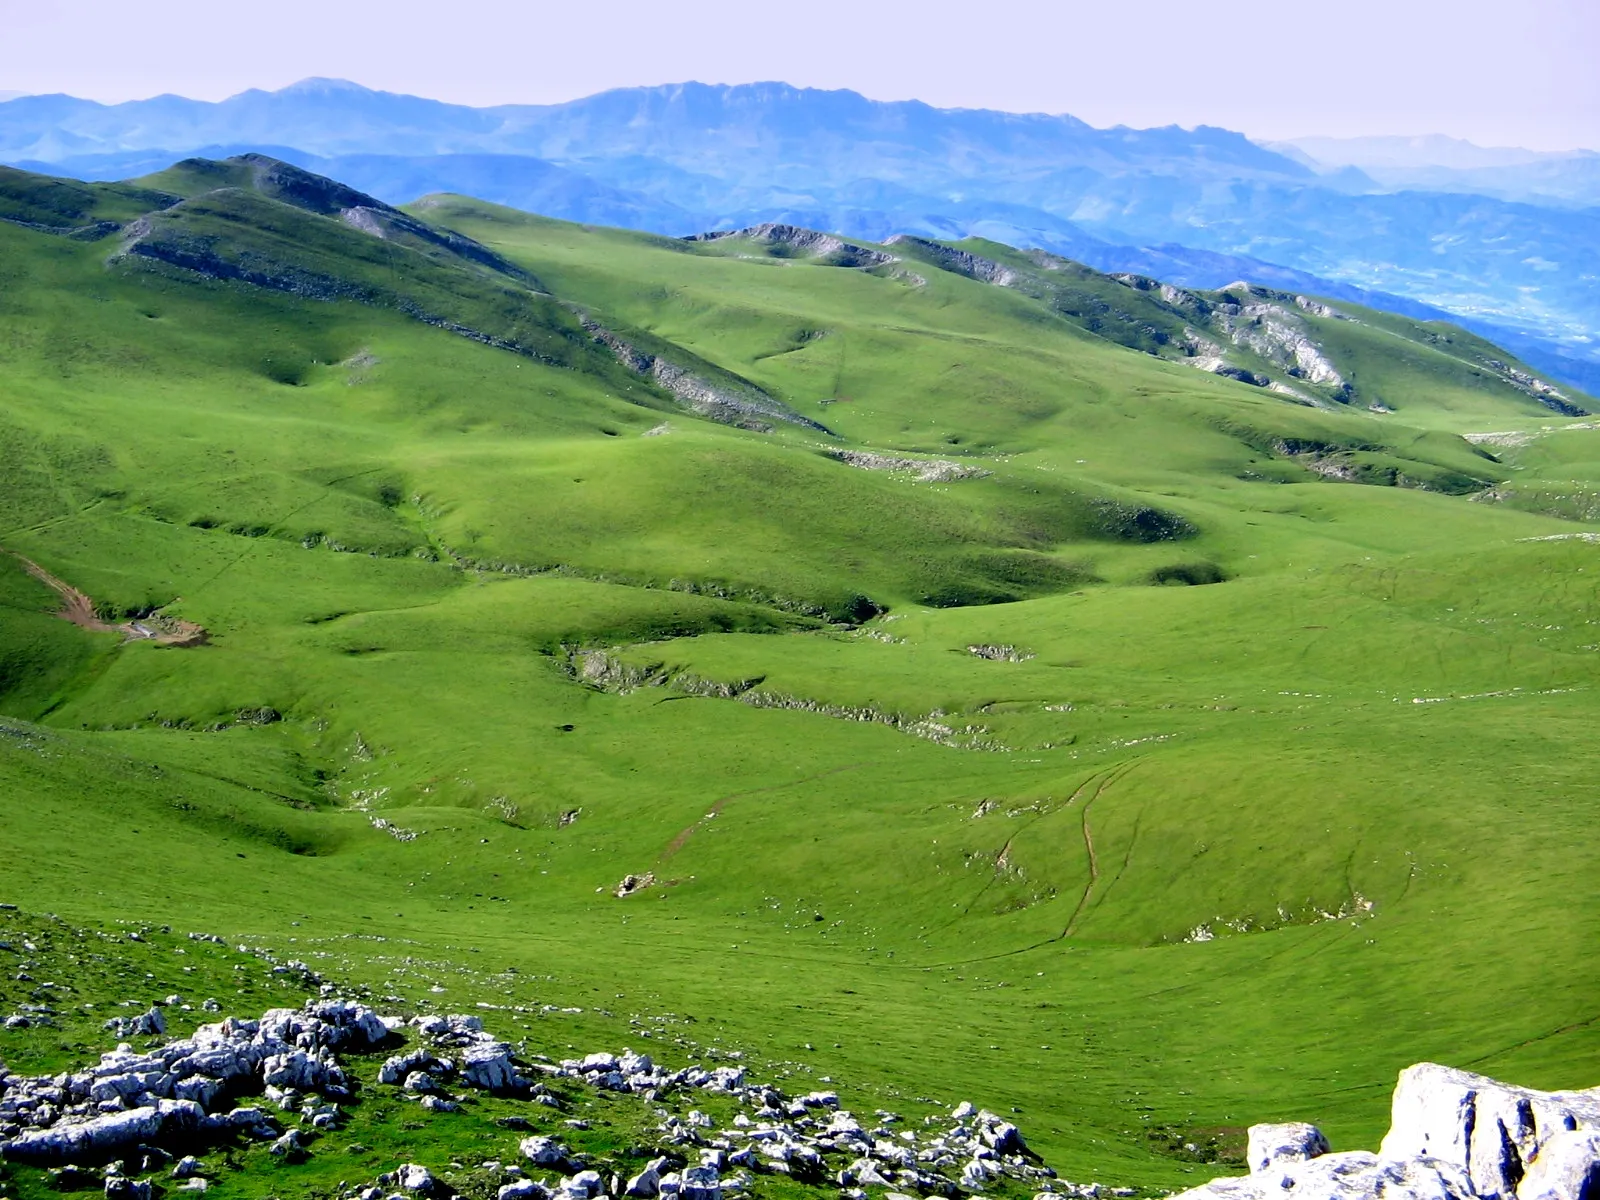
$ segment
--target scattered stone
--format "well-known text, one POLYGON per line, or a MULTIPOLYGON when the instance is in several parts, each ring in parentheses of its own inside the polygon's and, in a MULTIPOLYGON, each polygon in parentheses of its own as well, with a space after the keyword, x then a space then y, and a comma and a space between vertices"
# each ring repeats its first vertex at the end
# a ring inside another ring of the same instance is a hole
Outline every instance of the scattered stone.
POLYGON ((140 1036, 159 1036, 166 1032, 167 1027, 164 1015, 157 1006, 152 1006, 147 1012, 131 1018, 113 1018, 105 1022, 103 1027, 121 1038, 140 1036))
POLYGON ((948 482, 980 478, 993 474, 989 470, 965 465, 947 460, 927 460, 893 456, 866 451, 839 449, 829 449, 826 455, 846 465, 866 470, 882 471, 911 476, 918 482, 948 482))
POLYGON ((519 1144, 520 1153, 536 1165, 556 1167, 569 1161, 569 1151, 564 1145, 547 1136, 537 1135, 522 1140, 519 1144))
MULTIPOLYGON (((519 1063, 510 1044, 497 1041, 474 1015, 419 1016, 408 1023, 424 1043, 385 1059, 377 1073, 381 1083, 410 1088, 427 1112, 455 1112, 460 1099, 442 1094, 444 1081, 554 1107, 559 1103, 548 1087, 523 1078, 533 1072, 655 1101, 670 1094, 697 1091, 727 1095, 749 1106, 724 1129, 701 1108, 662 1118, 661 1145, 686 1147, 680 1158, 661 1155, 630 1179, 604 1179, 523 1116, 502 1117, 500 1127, 528 1133, 519 1146, 529 1165, 573 1174, 555 1187, 523 1178, 518 1167, 502 1167, 508 1199, 597 1200, 602 1195, 639 1200, 723 1200, 748 1188, 751 1171, 816 1177, 830 1154, 851 1165, 839 1172, 841 1188, 898 1187, 910 1194, 954 1194, 957 1174, 976 1187, 997 1179, 1041 1181, 1054 1175, 1030 1157, 1014 1124, 965 1104, 946 1134, 890 1133, 895 1114, 879 1111, 881 1126, 868 1134, 830 1089, 788 1098, 773 1086, 749 1082, 743 1065, 696 1064, 672 1071, 630 1048, 554 1062, 519 1063), (690 1163, 675 1173, 668 1167, 686 1157, 690 1163)), ((8 1159, 41 1164, 126 1158, 147 1173, 172 1161, 155 1139, 175 1139, 186 1149, 199 1140, 237 1136, 270 1143, 273 1154, 297 1162, 321 1131, 336 1128, 355 1083, 339 1057, 346 1050, 369 1052, 386 1044, 406 1022, 330 996, 296 1009, 273 1009, 255 1020, 229 1018, 152 1049, 136 1050, 125 1042, 88 1071, 56 1077, 0 1078, 0 1150, 8 1159), (301 1124, 285 1133, 261 1107, 222 1108, 235 1097, 253 1091, 301 1124)), ((406 1187, 397 1170, 360 1195, 409 1198, 428 1190, 406 1187)), ((204 1184, 198 1158, 187 1157, 173 1171, 174 1182, 204 1184)), ((430 1194, 445 1198, 450 1190, 437 1179, 430 1194)), ((1063 1197, 1079 1195, 1062 1183, 1063 1197)))
POLYGON ((1010 645, 973 644, 966 647, 969 654, 986 660, 1018 663, 1034 659, 1035 654, 1010 645))
POLYGON ((117 1175, 108 1175, 105 1180, 104 1193, 107 1200, 152 1200, 152 1187, 149 1181, 135 1180, 117 1175))

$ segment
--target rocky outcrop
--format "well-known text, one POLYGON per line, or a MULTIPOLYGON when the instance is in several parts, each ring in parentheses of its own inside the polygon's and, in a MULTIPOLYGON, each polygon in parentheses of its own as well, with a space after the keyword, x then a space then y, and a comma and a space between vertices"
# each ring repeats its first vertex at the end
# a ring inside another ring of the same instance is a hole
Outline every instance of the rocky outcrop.
POLYGON ((870 268, 899 262, 896 256, 848 242, 834 235, 782 223, 764 223, 733 231, 716 231, 691 235, 682 240, 690 242, 710 242, 736 238, 788 249, 811 257, 825 260, 830 265, 852 268, 870 268))
MULTIPOLYGON (((123 242, 107 263, 111 265, 131 259, 157 263, 211 279, 239 282, 308 299, 328 301, 347 300, 370 305, 380 304, 384 297, 373 287, 256 253, 242 253, 230 258, 213 238, 191 235, 169 221, 168 215, 182 216, 195 201, 185 201, 161 214, 140 217, 125 228, 123 242)), ((204 201, 223 196, 232 189, 221 189, 200 198, 204 201)))
POLYGON ((1003 751, 1007 748, 993 739, 988 728, 977 725, 954 726, 945 722, 948 714, 938 709, 919 715, 899 713, 868 705, 838 705, 759 688, 764 677, 728 682, 714 681, 659 662, 642 666, 624 662, 601 650, 573 652, 568 667, 574 677, 601 690, 625 694, 646 686, 668 688, 683 694, 738 701, 753 707, 808 712, 836 719, 887 725, 901 732, 953 748, 982 751, 1003 751))
POLYGON ((1304 1162, 1329 1153, 1330 1148, 1324 1133, 1313 1124, 1297 1123, 1255 1125, 1249 1129, 1246 1158, 1252 1174, 1262 1173, 1282 1164, 1304 1162))
POLYGON ((1296 306, 1312 315, 1326 319, 1343 320, 1349 319, 1342 313, 1326 304, 1303 295, 1295 295, 1293 301, 1296 306))
POLYGON ((1556 387, 1526 372, 1507 364, 1499 359, 1487 359, 1485 364, 1500 374, 1507 383, 1554 411, 1563 415, 1575 417, 1589 415, 1587 411, 1572 403, 1568 397, 1556 387))
POLYGON ((1434 1064, 1419 1064, 1402 1073, 1394 1098, 1391 1128, 1382 1145, 1384 1157, 1434 1157, 1453 1162, 1469 1175, 1477 1195, 1496 1198, 1516 1195, 1518 1184, 1545 1144, 1557 1134, 1575 1130, 1600 1131, 1600 1088, 1582 1092, 1546 1093, 1499 1083, 1492 1079, 1434 1064))
POLYGON ((542 292, 546 290, 535 276, 473 239, 449 230, 435 228, 392 208, 361 205, 344 209, 339 215, 347 225, 382 240, 399 242, 425 251, 442 251, 515 280, 532 290, 542 292))
POLYGON ((583 325, 597 343, 604 345, 627 369, 650 379, 673 396, 687 409, 711 420, 759 432, 770 432, 773 419, 832 434, 826 427, 795 412, 754 385, 743 381, 714 382, 704 374, 697 374, 659 355, 645 351, 626 339, 590 320, 583 325))
POLYGON ((53 225, 0 216, 0 221, 32 231, 66 237, 73 240, 88 241, 95 241, 120 231, 124 227, 121 223, 113 221, 101 221, 79 226, 53 225))
POLYGON ((1018 282, 1019 276, 1015 270, 995 261, 925 239, 906 234, 898 234, 886 239, 884 245, 904 245, 914 249, 923 257, 945 270, 997 286, 1010 287, 1018 282))
POLYGON ((829 457, 847 465, 867 470, 885 471, 913 476, 918 482, 946 482, 984 477, 993 473, 985 469, 961 464, 947 460, 927 460, 887 455, 865 451, 841 449, 831 449, 826 452, 829 457))
POLYGON ((1255 297, 1256 289, 1245 288, 1248 298, 1242 303, 1221 303, 1214 308, 1211 322, 1212 328, 1265 361, 1283 366, 1291 377, 1334 389, 1343 389, 1345 379, 1313 339, 1300 316, 1275 300, 1255 297))
MULTIPOLYGON (((378 199, 330 178, 313 173, 278 159, 252 152, 224 160, 224 165, 238 165, 246 168, 253 189, 268 197, 320 215, 334 216, 354 206, 394 213, 399 212, 378 199)), ((185 160, 180 168, 196 160, 185 160)))
POLYGON ((973 656, 991 661, 1018 663, 1031 660, 1036 657, 1034 653, 1006 644, 1002 645, 986 644, 971 644, 966 647, 968 653, 973 656))
POLYGON ((1362 1152, 1330 1153, 1321 1132, 1311 1125, 1256 1125, 1249 1130, 1248 1177, 1218 1179, 1183 1194, 1178 1200, 1265 1200, 1291 1194, 1309 1200, 1596 1200, 1600 1195, 1600 1088, 1577 1092, 1542 1092, 1501 1083, 1486 1077, 1425 1062, 1402 1071, 1392 1102, 1391 1127, 1377 1154, 1362 1152))

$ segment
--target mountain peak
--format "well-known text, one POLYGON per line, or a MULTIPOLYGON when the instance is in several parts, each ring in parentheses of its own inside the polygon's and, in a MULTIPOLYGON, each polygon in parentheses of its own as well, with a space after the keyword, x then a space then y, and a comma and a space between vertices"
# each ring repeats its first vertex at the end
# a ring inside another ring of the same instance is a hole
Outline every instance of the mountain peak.
POLYGON ((275 95, 322 94, 341 92, 370 95, 377 94, 375 90, 345 79, 312 76, 304 78, 278 90, 275 95))

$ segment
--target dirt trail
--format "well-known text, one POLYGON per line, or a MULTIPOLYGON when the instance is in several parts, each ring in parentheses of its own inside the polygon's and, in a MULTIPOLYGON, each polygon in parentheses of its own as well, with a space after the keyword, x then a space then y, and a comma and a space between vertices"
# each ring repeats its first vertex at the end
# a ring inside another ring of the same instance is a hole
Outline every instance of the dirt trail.
POLYGON ((1082 832, 1088 859, 1089 879, 1064 931, 1060 936, 1064 939, 1073 935, 1077 929, 1101 876, 1098 857, 1089 821, 1090 809, 1111 784, 1117 782, 1138 764, 1131 763, 1115 769, 1103 776, 1092 795, 1085 802, 1082 809, 1082 832))
POLYGON ((92 600, 84 593, 55 576, 30 559, 12 552, 28 573, 53 590, 61 597, 63 605, 56 615, 90 632, 120 633, 125 641, 148 640, 165 646, 188 647, 202 644, 208 640, 207 631, 201 626, 157 613, 125 622, 111 623, 98 616, 92 600))

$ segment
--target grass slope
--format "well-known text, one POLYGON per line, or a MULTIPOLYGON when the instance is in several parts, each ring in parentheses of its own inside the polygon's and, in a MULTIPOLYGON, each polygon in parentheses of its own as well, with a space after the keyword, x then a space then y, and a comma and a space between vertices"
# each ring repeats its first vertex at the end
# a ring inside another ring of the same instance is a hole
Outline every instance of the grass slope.
MULTIPOLYGON (((150 222, 222 262, 308 271, 351 288, 315 293, 115 258, 129 230, 86 240, 0 223, 0 541, 122 614, 158 610, 205 626, 208 644, 181 650, 73 628, 13 557, 0 558, 0 828, 7 847, 0 900, 104 929, 119 920, 210 928, 282 954, 326 953, 325 973, 414 1005, 555 1004, 584 1014, 529 1022, 529 1049, 617 1048, 667 1012, 695 1036, 912 1111, 918 1097, 1013 1107, 1034 1144, 1069 1177, 1170 1188, 1209 1172, 1184 1148, 1265 1118, 1316 1118, 1342 1147, 1376 1142, 1397 1068, 1430 1057, 1542 1086, 1591 1085, 1600 1066, 1596 964, 1576 950, 1600 934, 1595 842, 1596 535, 1582 502, 1599 434, 1499 385, 1476 387, 1405 327, 1330 321, 1326 340, 1396 411, 1306 405, 1109 341, 1032 295, 925 265, 871 266, 573 226, 451 197, 412 206, 437 234, 383 276, 393 243, 259 190, 206 191, 190 166, 151 185, 187 198, 150 222), (836 434, 779 422, 765 435, 695 418, 585 337, 579 314, 727 372, 836 434), (499 320, 506 349, 421 322, 393 301, 419 295, 499 320), (851 467, 839 450, 951 463, 979 477, 851 467), (445 249, 450 230, 543 288, 445 249), (617 881, 647 871, 657 885, 618 900, 617 881)), ((361 1138, 421 1159, 491 1152, 474 1124, 395 1132, 393 1113, 361 1138)), ((0 1060, 43 1070, 110 1037, 87 1025, 56 1038, 0 1031, 0 1060)), ((223 1196, 325 1186, 326 1160, 298 1168, 250 1166, 220 1184, 223 1196)), ((34 204, 54 183, 5 179, 7 203, 34 204)), ((128 998, 91 974, 68 981, 95 1002, 128 998)), ((5 978, 0 1008, 32 992, 5 978)))

